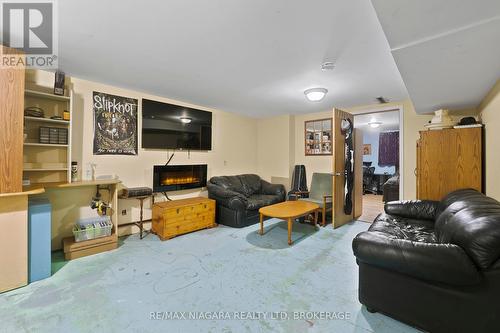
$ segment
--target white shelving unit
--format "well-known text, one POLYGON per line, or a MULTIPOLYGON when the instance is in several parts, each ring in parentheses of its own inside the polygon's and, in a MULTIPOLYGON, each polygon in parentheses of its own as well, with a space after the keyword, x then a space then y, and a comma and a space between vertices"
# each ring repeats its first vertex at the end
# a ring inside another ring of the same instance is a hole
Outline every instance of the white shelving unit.
POLYGON ((36 90, 29 89, 25 89, 25 97, 27 96, 53 100, 58 101, 65 101, 70 102, 71 98, 71 94, 70 96, 62 96, 36 90))
POLYGON ((25 141, 24 146, 47 147, 57 147, 55 148, 62 147, 69 147, 69 145, 65 144, 53 144, 35 143, 26 143, 25 141))
POLYGON ((70 121, 63 120, 59 120, 47 118, 42 118, 36 117, 26 116, 24 117, 25 121, 42 122, 50 123, 55 124, 60 124, 69 125, 70 121))
POLYGON ((30 107, 36 107, 41 108, 44 112, 44 117, 40 117, 24 116, 24 133, 28 135, 24 142, 23 155, 24 162, 23 175, 23 179, 29 179, 32 186, 38 184, 64 182, 71 182, 71 149, 73 106, 73 93, 71 89, 67 89, 70 95, 64 96, 60 96, 44 91, 44 88, 31 88, 25 90, 25 108, 30 107), (67 144, 52 144, 39 142, 39 132, 41 126, 47 127, 66 128, 68 131, 68 137, 67 144), (51 119, 52 115, 62 117, 65 110, 70 111, 70 120, 51 119))

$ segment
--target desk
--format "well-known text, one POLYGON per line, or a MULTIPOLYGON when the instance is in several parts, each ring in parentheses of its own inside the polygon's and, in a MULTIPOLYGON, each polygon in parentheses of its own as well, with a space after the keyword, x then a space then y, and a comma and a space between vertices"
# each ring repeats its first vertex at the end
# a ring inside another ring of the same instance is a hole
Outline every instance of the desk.
MULTIPOLYGON (((115 179, 109 180, 81 181, 69 183, 50 183, 44 184, 46 192, 52 202, 56 202, 60 203, 62 199, 59 196, 62 190, 82 190, 87 189, 93 192, 97 186, 105 186, 107 190, 100 190, 109 192, 109 199, 107 200, 110 206, 109 213, 113 227, 112 234, 109 236, 81 242, 75 242, 74 237, 69 236, 62 239, 63 248, 66 260, 74 259, 111 250, 117 248, 118 240, 118 212, 117 207, 118 203, 117 186, 122 181, 115 179)), ((66 227, 72 227, 79 216, 79 208, 77 204, 72 207, 62 207, 59 203, 58 210, 65 210, 61 217, 61 212, 54 212, 52 219, 52 223, 57 223, 66 227)), ((92 198, 79 198, 86 207, 92 198)), ((57 238, 57 234, 52 237, 57 238)), ((78 193, 79 196, 84 193, 78 193)))

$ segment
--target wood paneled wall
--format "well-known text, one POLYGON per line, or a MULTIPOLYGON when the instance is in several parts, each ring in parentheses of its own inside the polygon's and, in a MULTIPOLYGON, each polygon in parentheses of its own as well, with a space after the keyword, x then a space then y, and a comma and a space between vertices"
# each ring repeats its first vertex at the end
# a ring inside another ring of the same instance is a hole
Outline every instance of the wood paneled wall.
MULTIPOLYGON (((14 67, 0 67, 0 174, 0 193, 21 192, 22 188, 23 156, 23 130, 24 92, 25 72, 24 67, 20 66, 14 67)), ((22 57, 21 52, 1 45, 0 56, 8 55, 14 57, 22 57)))

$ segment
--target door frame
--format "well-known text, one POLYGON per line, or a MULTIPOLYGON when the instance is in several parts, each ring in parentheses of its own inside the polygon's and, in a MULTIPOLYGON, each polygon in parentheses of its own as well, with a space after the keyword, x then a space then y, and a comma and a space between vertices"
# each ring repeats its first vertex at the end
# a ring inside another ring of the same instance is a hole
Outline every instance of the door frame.
POLYGON ((373 107, 367 108, 354 111, 348 111, 354 116, 367 114, 387 112, 394 111, 399 111, 399 171, 400 175, 399 188, 399 200, 403 200, 404 196, 404 108, 402 104, 396 104, 387 106, 373 107))

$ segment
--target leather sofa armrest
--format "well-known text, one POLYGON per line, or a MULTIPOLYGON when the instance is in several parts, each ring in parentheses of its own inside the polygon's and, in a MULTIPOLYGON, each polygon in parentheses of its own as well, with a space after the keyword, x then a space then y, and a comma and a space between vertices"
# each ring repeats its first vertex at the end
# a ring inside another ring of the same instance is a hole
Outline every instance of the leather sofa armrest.
POLYGON ((389 202, 384 205, 384 209, 387 214, 397 216, 416 219, 435 220, 436 214, 438 207, 439 203, 438 201, 424 200, 410 200, 406 201, 395 201, 389 202))
POLYGON ((271 195, 275 195, 280 196, 281 199, 284 200, 286 195, 286 191, 284 186, 280 184, 272 184, 266 181, 261 179, 261 192, 262 194, 271 195))
POLYGON ((235 210, 246 210, 247 202, 247 198, 240 193, 226 189, 220 186, 213 184, 208 183, 207 187, 209 198, 216 200, 217 204, 220 204, 228 208, 235 210))
POLYGON ((456 245, 452 244, 440 244, 415 242, 403 239, 391 238, 378 232, 362 232, 355 237, 353 241, 353 248, 354 254, 360 262, 408 275, 415 278, 455 285, 460 286, 477 284, 481 279, 481 275, 463 249, 456 245))

